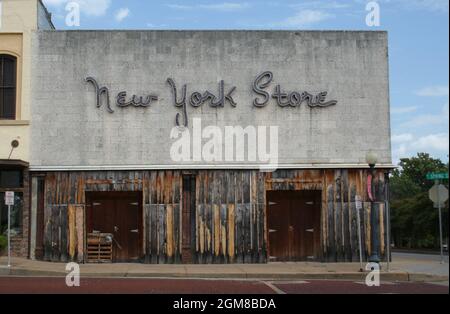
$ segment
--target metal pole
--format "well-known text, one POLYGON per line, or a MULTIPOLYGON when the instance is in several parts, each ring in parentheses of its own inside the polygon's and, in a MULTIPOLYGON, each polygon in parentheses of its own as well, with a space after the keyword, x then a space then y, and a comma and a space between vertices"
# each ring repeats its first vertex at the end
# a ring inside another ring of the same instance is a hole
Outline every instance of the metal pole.
POLYGON ((11 205, 8 205, 8 268, 12 267, 11 266, 11 243, 10 241, 11 237, 11 223, 10 219, 11 213, 11 205))
POLYGON ((387 270, 389 273, 390 269, 390 256, 391 258, 390 251, 391 247, 389 246, 391 245, 390 234, 390 207, 389 198, 390 200, 389 181, 389 174, 387 174, 386 177, 385 181, 386 187, 385 205, 386 209, 386 223, 387 235, 386 233, 387 241, 387 252, 386 250, 387 258, 387 270))
POLYGON ((437 193, 438 204, 439 216, 439 221, 440 239, 440 248, 441 260, 441 264, 444 264, 443 244, 443 240, 442 223, 442 216, 441 203, 440 196, 439 181, 437 181, 438 186, 437 193))
POLYGON ((375 174, 374 165, 370 165, 371 177, 371 191, 372 199, 370 200, 371 212, 371 254, 369 258, 369 262, 380 264, 380 259, 378 254, 379 248, 379 240, 378 221, 377 212, 375 206, 376 198, 375 191, 373 186, 375 174))

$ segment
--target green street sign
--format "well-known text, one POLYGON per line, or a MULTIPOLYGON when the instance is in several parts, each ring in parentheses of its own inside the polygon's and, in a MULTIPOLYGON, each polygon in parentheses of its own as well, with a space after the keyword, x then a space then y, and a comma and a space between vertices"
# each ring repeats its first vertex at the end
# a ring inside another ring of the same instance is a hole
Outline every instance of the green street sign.
POLYGON ((449 174, 447 173, 428 173, 426 176, 427 180, 448 180, 449 178, 449 174))

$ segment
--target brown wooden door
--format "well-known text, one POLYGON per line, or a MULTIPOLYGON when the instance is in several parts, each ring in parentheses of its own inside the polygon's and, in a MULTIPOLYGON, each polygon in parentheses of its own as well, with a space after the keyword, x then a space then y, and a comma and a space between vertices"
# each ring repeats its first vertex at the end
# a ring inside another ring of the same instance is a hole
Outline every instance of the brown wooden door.
POLYGON ((97 193, 89 193, 87 197, 87 232, 111 233, 114 237, 113 246, 113 262, 128 262, 137 261, 141 258, 142 228, 142 207, 139 193, 121 192, 101 192, 97 193))
POLYGON ((141 228, 139 226, 139 214, 140 216, 139 203, 133 198, 127 198, 123 199, 119 199, 115 201, 115 205, 114 236, 117 242, 116 245, 118 248, 119 244, 121 248, 115 250, 115 261, 124 261, 122 262, 137 260, 139 259, 139 237, 142 232, 141 228))
POLYGON ((289 246, 290 240, 289 238, 291 235, 289 231, 289 223, 288 219, 289 215, 289 200, 278 197, 274 197, 269 201, 268 220, 269 224, 268 226, 270 249, 270 257, 275 257, 279 260, 286 260, 289 256, 289 246))
POLYGON ((314 260, 319 258, 320 246, 320 191, 272 191, 268 193, 268 211, 269 255, 272 260, 283 261, 293 261, 314 260))

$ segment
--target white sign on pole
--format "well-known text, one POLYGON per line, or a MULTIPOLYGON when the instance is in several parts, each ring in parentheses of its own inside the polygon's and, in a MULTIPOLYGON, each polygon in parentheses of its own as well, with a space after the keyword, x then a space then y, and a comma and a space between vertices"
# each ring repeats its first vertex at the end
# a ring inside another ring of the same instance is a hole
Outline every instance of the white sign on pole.
POLYGON ((14 205, 14 192, 5 192, 5 205, 12 206, 14 205))
POLYGON ((443 185, 438 183, 440 181, 436 181, 435 185, 429 190, 429 196, 431 200, 435 203, 435 207, 438 208, 439 212, 439 222, 440 242, 441 260, 441 264, 444 264, 443 242, 442 219, 442 211, 441 209, 442 207, 448 199, 448 192, 447 188, 443 185))
POLYGON ((439 205, 444 205, 444 204, 448 199, 448 192, 447 188, 444 185, 440 184, 438 185, 434 185, 429 191, 429 196, 432 201, 436 204, 436 208, 439 205))

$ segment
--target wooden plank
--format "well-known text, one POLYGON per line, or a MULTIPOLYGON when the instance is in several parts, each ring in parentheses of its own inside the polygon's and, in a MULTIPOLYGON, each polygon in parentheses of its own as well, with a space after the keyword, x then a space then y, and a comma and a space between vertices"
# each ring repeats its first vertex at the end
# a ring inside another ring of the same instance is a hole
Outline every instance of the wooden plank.
POLYGON ((76 209, 75 205, 69 205, 68 210, 68 217, 69 237, 69 257, 71 261, 75 261, 75 257, 77 244, 76 231, 76 209))
POLYGON ((173 212, 174 244, 174 263, 181 263, 181 209, 181 204, 177 203, 173 205, 173 212))
POLYGON ((174 227, 173 222, 174 221, 173 216, 173 206, 172 204, 168 204, 166 208, 166 231, 167 253, 167 263, 171 264, 172 263, 174 262, 174 235, 173 231, 174 227))
POLYGON ((328 262, 337 262, 336 255, 336 251, 335 230, 335 223, 334 225, 335 220, 334 205, 334 189, 333 184, 329 184, 327 189, 328 223, 328 239, 327 258, 328 262))
POLYGON ((250 230, 251 220, 251 204, 247 203, 243 205, 245 206, 244 213, 244 263, 252 263, 252 259, 251 234, 250 230))
POLYGON ((342 229, 343 237, 342 235, 343 243, 344 254, 343 258, 347 263, 352 261, 351 241, 350 228, 350 216, 349 212, 350 208, 349 199, 349 181, 348 170, 344 169, 342 172, 342 204, 343 208, 342 221, 342 229))
POLYGON ((385 237, 385 224, 384 220, 385 214, 385 204, 380 202, 378 205, 379 215, 378 214, 379 224, 379 230, 380 240, 379 238, 380 244, 380 257, 385 257, 386 252, 385 251, 385 244, 386 246, 385 237))
POLYGON ((51 237, 51 247, 52 251, 51 258, 52 262, 59 262, 60 260, 60 226, 59 222, 60 210, 59 206, 55 205, 52 205, 51 210, 51 226, 52 230, 51 237))
POLYGON ((197 259, 199 263, 204 263, 205 259, 205 256, 204 256, 206 248, 205 219, 205 205, 203 204, 199 204, 198 207, 198 227, 197 225, 199 236, 198 240, 199 242, 199 250, 200 254, 198 255, 198 259, 197 259))
POLYGON ((51 215, 52 211, 50 205, 45 205, 44 217, 45 217, 44 237, 43 241, 44 249, 44 260, 47 261, 51 261, 52 259, 52 220, 51 215))
POLYGON ((165 264, 166 262, 166 255, 167 251, 166 242, 166 231, 165 214, 166 206, 162 204, 158 206, 158 219, 157 217, 158 223, 158 231, 157 229, 158 235, 158 263, 161 264, 165 264))
POLYGON ((349 220, 350 228, 351 246, 352 258, 351 256, 352 262, 356 262, 359 261, 359 243, 358 230, 357 211, 355 199, 356 199, 356 187, 353 180, 353 182, 350 188, 350 222, 349 220))
POLYGON ((85 207, 82 205, 77 205, 76 208, 76 227, 77 249, 77 260, 80 264, 80 262, 84 262, 84 240, 85 226, 84 211, 85 207))
POLYGON ((227 221, 228 229, 227 233, 228 239, 227 243, 228 245, 228 256, 230 264, 235 262, 235 204, 229 204, 227 205, 228 217, 227 221))
POLYGON ((266 215, 265 213, 266 209, 266 205, 262 203, 258 204, 259 219, 258 224, 259 228, 258 232, 259 232, 258 238, 259 237, 259 258, 258 262, 263 263, 267 262, 267 250, 266 229, 266 215))
POLYGON ((370 255, 371 247, 371 227, 370 222, 371 206, 370 202, 364 202, 364 206, 363 213, 362 217, 364 218, 363 230, 365 246, 365 255, 366 260, 370 255))
POLYGON ((151 233, 150 216, 150 212, 151 208, 149 204, 144 203, 143 207, 144 217, 144 222, 143 220, 145 236, 144 239, 144 248, 145 256, 144 261, 146 264, 151 263, 151 233))
POLYGON ((221 262, 223 263, 227 263, 227 224, 227 204, 221 204, 220 207, 220 250, 221 262))
POLYGON ((343 236, 342 227, 342 192, 341 188, 342 184, 341 171, 339 170, 335 170, 335 193, 334 197, 335 199, 334 203, 335 213, 334 219, 335 231, 336 255, 337 261, 340 262, 344 261, 343 243, 342 234, 343 236))
POLYGON ((214 222, 213 220, 214 226, 214 255, 215 257, 219 257, 220 251, 220 240, 221 242, 220 235, 220 226, 221 228, 220 221, 220 206, 217 204, 213 204, 213 208, 214 222))
MULTIPOLYGON (((150 207, 150 261, 153 265, 158 263, 158 211, 158 206, 160 205, 155 204, 151 204, 150 207)), ((156 202, 156 191, 155 189, 154 199, 156 202)))
POLYGON ((60 248, 59 246, 60 254, 60 261, 63 262, 67 262, 69 258, 68 249, 68 211, 67 213, 68 207, 66 206, 60 206, 60 231, 59 229, 60 235, 60 248))
POLYGON ((235 224, 236 230, 235 232, 236 236, 235 241, 236 241, 235 245, 236 253, 236 262, 241 264, 244 263, 244 227, 243 229, 244 216, 245 206, 242 204, 237 204, 236 216, 236 220, 235 224))

